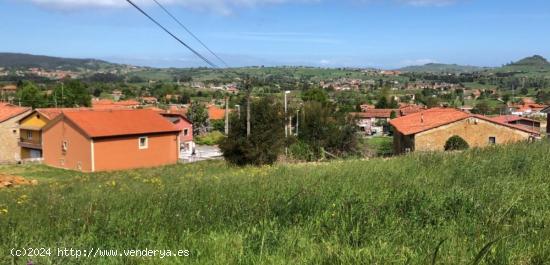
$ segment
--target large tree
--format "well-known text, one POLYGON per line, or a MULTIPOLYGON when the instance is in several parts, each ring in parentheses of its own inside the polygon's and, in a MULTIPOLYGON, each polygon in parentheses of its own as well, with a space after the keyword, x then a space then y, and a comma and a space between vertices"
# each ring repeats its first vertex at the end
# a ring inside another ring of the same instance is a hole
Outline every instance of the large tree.
MULTIPOLYGON (((220 147, 226 160, 231 163, 237 165, 256 165, 273 164, 281 153, 285 143, 284 130, 284 118, 282 105, 271 97, 265 97, 258 100, 251 100, 250 113, 250 135, 247 137, 247 121, 245 114, 232 113, 230 121, 230 127, 228 136, 221 142, 220 147)), ((244 100, 242 106, 248 103, 244 100)))
POLYGON ((17 91, 16 96, 18 103, 24 106, 30 106, 34 108, 41 107, 46 104, 45 99, 38 87, 34 83, 30 82, 22 82, 19 87, 17 91))
POLYGON ((305 103, 300 117, 298 135, 298 140, 309 145, 314 152, 317 158, 322 157, 328 152, 334 155, 341 156, 345 156, 355 152, 357 144, 356 131, 356 127, 353 120, 349 119, 348 115, 341 113, 335 111, 335 106, 328 104, 322 104, 315 101, 305 103))
POLYGON ((53 97, 58 106, 67 107, 87 107, 91 106, 91 94, 86 84, 78 80, 68 80, 70 81, 65 81, 57 86, 54 90, 53 97))
POLYGON ((208 112, 204 105, 200 103, 196 102, 194 102, 191 106, 190 111, 189 109, 188 117, 193 124, 193 135, 196 136, 201 135, 206 133, 209 125, 208 114, 208 112))

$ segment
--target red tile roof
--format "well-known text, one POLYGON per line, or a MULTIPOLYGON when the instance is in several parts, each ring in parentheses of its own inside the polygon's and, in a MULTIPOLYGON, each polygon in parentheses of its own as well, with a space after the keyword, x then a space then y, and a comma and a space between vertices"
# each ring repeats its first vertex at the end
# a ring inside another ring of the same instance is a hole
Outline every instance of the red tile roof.
POLYGON ((126 109, 141 106, 140 102, 134 100, 130 100, 120 101, 115 102, 111 100, 107 99, 102 99, 98 100, 93 100, 92 103, 92 107, 95 109, 126 109))
POLYGON ((360 112, 352 113, 353 116, 360 118, 390 118, 392 112, 395 112, 396 117, 399 116, 399 110, 393 109, 367 109, 366 111, 360 112))
POLYGON ((511 128, 512 128, 535 134, 541 133, 521 126, 499 122, 485 116, 479 115, 473 115, 456 109, 448 108, 433 108, 421 112, 391 120, 390 123, 395 129, 405 135, 410 135, 415 134, 435 128, 468 118, 473 117, 494 123, 511 128))
POLYGON ((221 120, 225 119, 225 110, 214 105, 210 105, 209 107, 208 105, 208 111, 209 119, 212 120, 221 120))
POLYGON ((30 108, 17 106, 6 103, 0 103, 0 122, 3 122, 21 114, 22 114, 27 111, 31 109, 30 108))
POLYGON ((43 115, 46 119, 51 120, 55 119, 58 116, 62 113, 65 112, 71 111, 90 110, 90 108, 39 108, 35 110, 40 114, 43 115))
POLYGON ((433 108, 431 109, 401 117, 390 121, 390 124, 400 132, 405 135, 409 135, 414 134, 434 128, 454 122, 469 117, 469 114, 455 109, 439 108, 433 108))
POLYGON ((501 115, 503 116, 492 117, 491 119, 498 122, 503 123, 507 123, 522 120, 533 122, 538 122, 538 121, 531 119, 515 115, 501 115))
POLYGON ((180 132, 175 126, 160 115, 156 111, 141 109, 143 110, 93 110, 73 111, 63 112, 63 116, 77 126, 90 138, 130 135, 140 135, 157 133, 180 132))

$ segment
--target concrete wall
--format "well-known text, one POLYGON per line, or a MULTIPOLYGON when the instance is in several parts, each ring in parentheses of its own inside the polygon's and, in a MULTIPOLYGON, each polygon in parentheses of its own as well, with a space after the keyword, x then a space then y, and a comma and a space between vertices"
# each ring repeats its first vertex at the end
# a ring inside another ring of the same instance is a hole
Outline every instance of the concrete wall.
POLYGON ((444 146, 447 140, 454 135, 457 135, 463 138, 468 143, 470 147, 481 147, 490 146, 489 137, 496 137, 496 144, 503 144, 516 142, 525 140, 529 140, 531 135, 529 133, 480 119, 474 118, 469 118, 454 123, 436 128, 416 134, 414 138, 414 146, 415 151, 444 151, 444 146))
POLYGON ((165 134, 143 135, 135 136, 113 137, 98 139, 94 139, 94 143, 95 171, 108 171, 159 166, 178 163, 179 153, 178 138, 178 133, 165 134), (139 138, 142 136, 148 136, 148 147, 145 149, 139 149, 139 138))
POLYGON ((30 113, 30 110, 19 115, 0 123, 0 163, 13 163, 17 162, 21 160, 21 149, 19 145, 20 134, 19 129, 19 125, 18 121, 22 118, 30 113))
POLYGON ((65 120, 61 120, 51 127, 42 132, 43 146, 42 144, 43 150, 44 164, 55 167, 80 171, 89 172, 92 170, 91 161, 91 141, 84 136, 76 126, 65 120), (67 141, 68 147, 66 151, 63 151, 62 145, 63 141, 67 141))

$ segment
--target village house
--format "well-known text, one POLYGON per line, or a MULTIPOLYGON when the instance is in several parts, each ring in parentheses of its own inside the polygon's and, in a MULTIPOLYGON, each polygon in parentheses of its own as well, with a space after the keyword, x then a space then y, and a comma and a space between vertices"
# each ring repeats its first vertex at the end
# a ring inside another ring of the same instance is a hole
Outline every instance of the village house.
POLYGON ((30 108, 20 107, 5 103, 0 103, 0 163, 13 163, 21 161, 21 148, 19 144, 20 133, 18 120, 32 111, 30 108))
POLYGON ((20 132, 20 139, 19 144, 21 147, 21 158, 23 161, 28 160, 38 160, 42 159, 42 130, 46 125, 49 122, 54 119, 64 111, 72 111, 85 110, 88 108, 39 108, 34 110, 19 120, 20 132))
POLYGON ((178 112, 171 112, 170 110, 164 111, 164 110, 159 112, 162 116, 173 124, 180 132, 179 136, 180 150, 180 154, 184 154, 189 155, 194 152, 195 146, 193 135, 193 125, 191 121, 184 115, 178 112))
POLYGON ((141 106, 140 102, 133 100, 115 101, 107 99, 100 99, 96 98, 92 100, 92 108, 95 109, 99 110, 104 109, 133 109, 137 108, 141 106))
POLYGON ((0 93, 5 94, 12 94, 16 93, 17 90, 17 86, 12 84, 8 85, 5 85, 1 87, 0 88, 0 93))
POLYGON ((462 138, 468 143, 470 147, 484 147, 496 144, 503 144, 531 140, 539 137, 540 133, 536 131, 517 125, 498 122, 486 116, 469 114, 456 109, 446 108, 434 108, 391 120, 390 123, 394 129, 394 152, 398 154, 415 151, 443 151, 445 144, 449 138, 456 135, 462 138))
POLYGON ((112 91, 111 95, 115 101, 119 101, 124 95, 122 91, 117 89, 116 89, 112 91))
POLYGON ((540 112, 548 106, 546 106, 541 104, 537 104, 535 101, 530 98, 523 98, 520 104, 515 104, 510 106, 511 113, 512 115, 525 116, 544 116, 547 114, 540 112))
POLYGON ((371 105, 365 104, 360 106, 362 111, 362 112, 351 113, 355 120, 360 132, 366 135, 381 135, 389 133, 389 122, 391 118, 395 118, 408 115, 422 111, 425 108, 422 106, 411 104, 400 104, 400 107, 397 109, 376 109, 371 105))
POLYGON ((545 113, 547 116, 547 122, 546 127, 547 137, 549 137, 550 139, 550 106, 548 107, 544 108, 546 109, 541 110, 541 113, 545 113))
POLYGON ((179 137, 180 131, 170 122, 153 110, 82 110, 80 111, 64 111, 43 128, 43 140, 42 145, 45 164, 55 167, 86 172, 121 170, 128 169, 159 166, 177 163, 179 154, 179 137))
POLYGON ((492 119, 498 122, 520 126, 536 131, 540 131, 541 127, 541 123, 539 121, 532 119, 515 115, 500 115, 502 116, 493 117, 492 119))
POLYGON ((154 97, 150 96, 146 97, 141 97, 141 102, 142 100, 143 104, 156 104, 158 103, 158 99, 154 97))

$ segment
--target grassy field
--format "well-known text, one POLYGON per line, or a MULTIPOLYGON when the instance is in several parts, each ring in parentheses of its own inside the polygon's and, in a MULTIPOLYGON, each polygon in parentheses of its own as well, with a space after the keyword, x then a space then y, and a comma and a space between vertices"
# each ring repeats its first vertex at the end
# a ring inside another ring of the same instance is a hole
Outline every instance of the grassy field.
POLYGON ((0 166, 0 172, 38 179, 39 185, 0 190, 0 264, 26 264, 28 258, 11 258, 9 250, 15 247, 57 247, 119 249, 189 249, 191 256, 184 258, 65 258, 51 257, 31 258, 37 264, 431 264, 434 257, 437 264, 470 264, 477 260, 484 264, 547 264, 550 259, 550 143, 536 143, 467 151, 463 153, 416 154, 394 159, 355 160, 316 164, 283 165, 257 168, 233 168, 220 161, 123 172, 88 174, 52 169, 44 166, 0 166))

